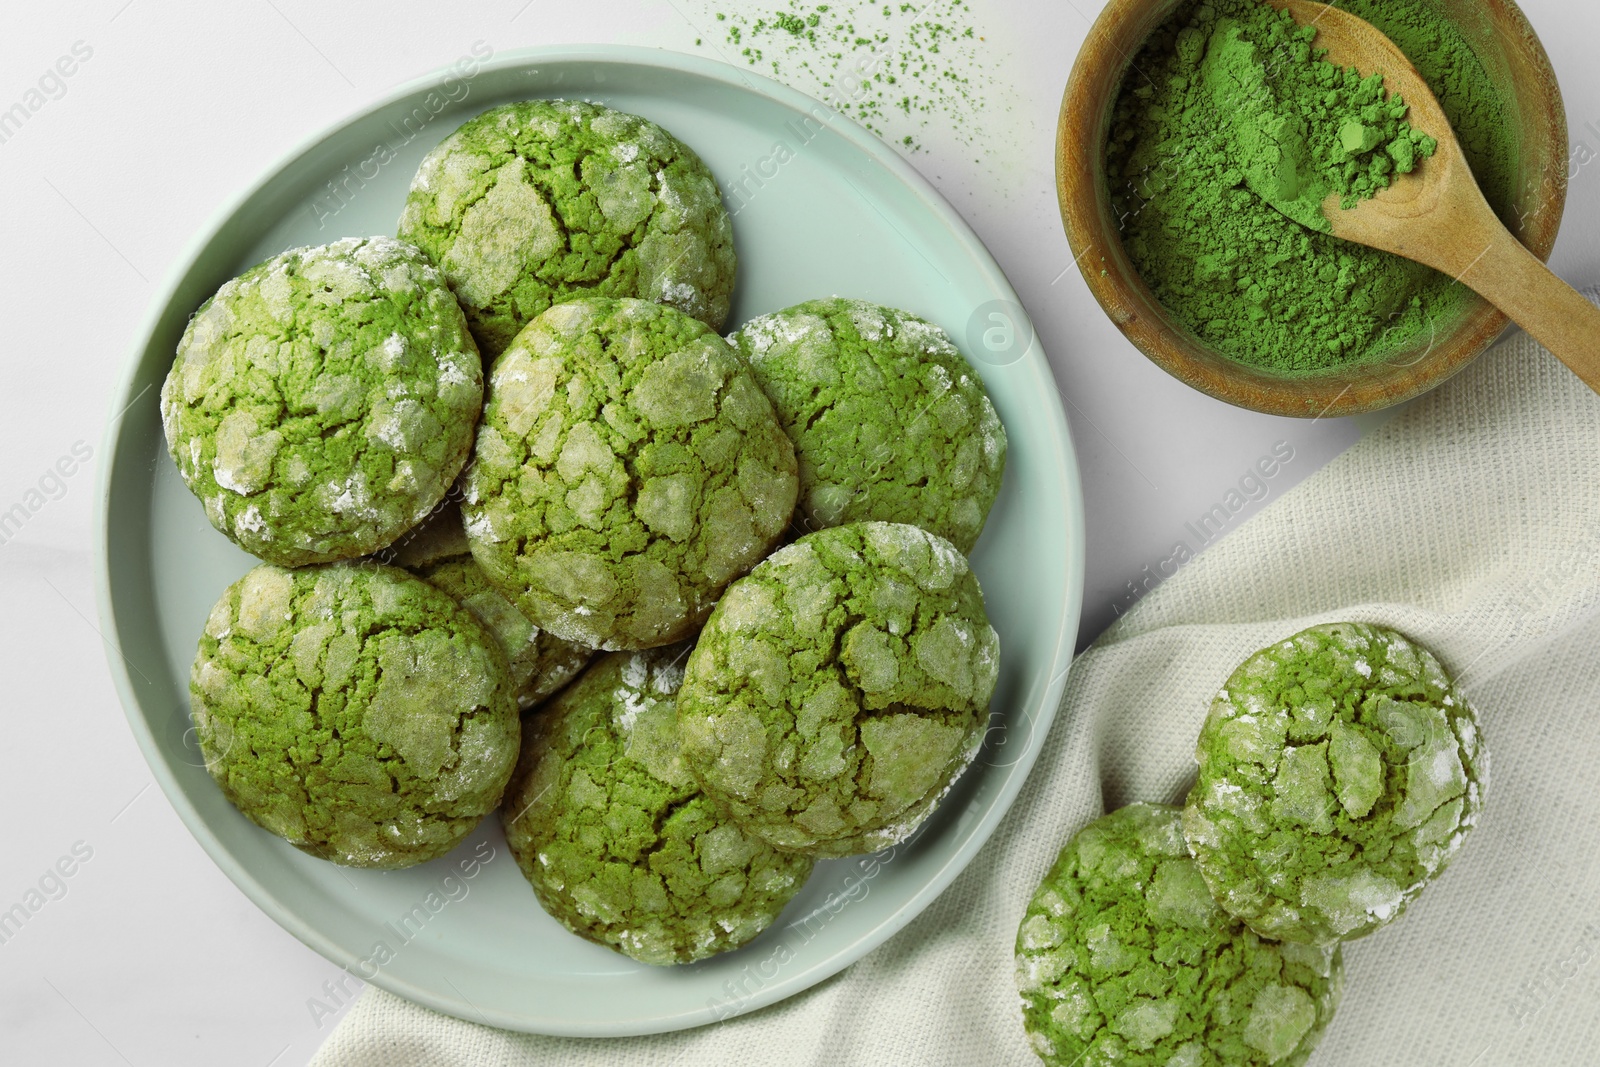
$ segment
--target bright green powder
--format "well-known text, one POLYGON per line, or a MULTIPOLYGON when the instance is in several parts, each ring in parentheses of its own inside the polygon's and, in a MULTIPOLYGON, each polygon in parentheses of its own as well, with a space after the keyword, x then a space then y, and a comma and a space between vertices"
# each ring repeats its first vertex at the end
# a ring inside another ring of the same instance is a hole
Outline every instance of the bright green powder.
POLYGON ((742 62, 816 97, 906 150, 920 151, 931 127, 969 147, 980 148, 978 136, 998 105, 997 57, 981 35, 966 0, 928 0, 883 2, 783 0, 739 10, 723 7, 724 0, 714 0, 693 22, 706 25, 711 40, 697 39, 731 63, 742 62))
POLYGON ((1200 82, 1222 121, 1222 142, 1232 149, 1235 164, 1227 169, 1226 184, 1237 185, 1235 171, 1242 173, 1245 186, 1280 212, 1309 229, 1330 231, 1322 203, 1329 194, 1338 192, 1347 207, 1389 185, 1394 174, 1412 172, 1419 158, 1432 155, 1437 146, 1433 139, 1401 121, 1407 110, 1401 97, 1386 98, 1381 75, 1364 79, 1357 73, 1317 59, 1310 45, 1317 31, 1286 18, 1272 20, 1261 42, 1272 50, 1268 56, 1234 19, 1220 18, 1207 43, 1197 31, 1179 38, 1178 49, 1198 58, 1200 82))
MULTIPOLYGON (((1385 95, 1380 78, 1364 78, 1319 59, 1311 31, 1258 0, 1212 0, 1186 5, 1145 44, 1125 82, 1113 118, 1107 161, 1113 201, 1132 260, 1165 307, 1209 346, 1239 361, 1283 372, 1314 371, 1335 365, 1381 358, 1446 324, 1471 293, 1441 274, 1407 260, 1331 237, 1320 203, 1336 191, 1347 208, 1378 191, 1433 152, 1434 141, 1404 123, 1404 101, 1385 95)), ((1430 0, 1348 0, 1343 8, 1375 24, 1405 51, 1437 94, 1490 201, 1504 216, 1511 201, 1511 139, 1504 102, 1462 36, 1430 0)))

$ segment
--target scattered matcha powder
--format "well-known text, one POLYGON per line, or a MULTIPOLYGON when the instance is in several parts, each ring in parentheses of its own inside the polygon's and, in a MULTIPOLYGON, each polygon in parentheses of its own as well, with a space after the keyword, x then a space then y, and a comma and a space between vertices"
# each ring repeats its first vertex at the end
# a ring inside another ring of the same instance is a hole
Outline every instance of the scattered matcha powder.
POLYGON ((911 151, 924 151, 923 139, 934 128, 969 148, 977 147, 984 127, 976 118, 991 111, 1002 85, 996 75, 999 58, 973 24, 973 11, 963 0, 922 0, 918 2, 813 4, 790 0, 784 5, 762 9, 759 13, 714 12, 725 40, 710 43, 725 59, 743 62, 780 81, 818 97, 887 140, 911 151))
MULTIPOLYGON (((1107 175, 1129 255, 1163 304, 1205 343, 1236 360, 1291 374, 1382 357, 1447 324, 1472 295, 1445 276, 1407 260, 1330 237, 1318 206, 1329 191, 1342 193, 1347 206, 1374 193, 1432 153, 1433 141, 1403 123, 1403 101, 1386 97, 1378 79, 1362 79, 1321 60, 1310 36, 1287 15, 1255 0, 1204 0, 1184 6, 1146 42, 1122 88, 1108 144, 1107 175)), ((1490 201, 1506 217, 1513 196, 1510 168, 1514 154, 1504 101, 1461 34, 1429 0, 1351 0, 1346 9, 1374 23, 1411 57, 1440 100, 1490 201)))

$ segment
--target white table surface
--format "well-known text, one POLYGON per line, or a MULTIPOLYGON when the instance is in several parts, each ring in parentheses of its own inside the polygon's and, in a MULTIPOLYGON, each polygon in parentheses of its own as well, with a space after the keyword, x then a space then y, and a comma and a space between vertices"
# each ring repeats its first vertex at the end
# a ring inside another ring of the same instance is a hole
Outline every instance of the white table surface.
MULTIPOLYGON (((0 352, 0 511, 21 500, 65 456, 79 459, 17 536, 0 545, 0 661, 6 682, 0 911, 43 883, 53 896, 0 946, 0 1062, 22 1064, 294 1065, 306 1063, 337 1017, 315 1017, 308 1002, 344 974, 266 919, 209 861, 152 782, 111 686, 95 615, 90 558, 93 485, 111 388, 155 289, 199 227, 291 146, 402 82, 452 62, 481 40, 497 51, 534 44, 618 41, 688 51, 715 33, 684 18, 707 7, 682 0, 503 0, 466 4, 334 4, 316 0, 99 0, 7 5, 0 43, 0 110, 19 100, 62 55, 90 53, 58 92, 0 146, 1 302, 8 340, 0 352), (71 877, 48 876, 63 856, 71 877)), ((1098 310, 1075 269, 1059 223, 1052 179, 1053 126, 1064 81, 1100 0, 969 0, 997 84, 982 122, 983 160, 931 138, 912 159, 985 239, 1028 306, 1055 371, 1080 455, 1089 518, 1085 641, 1134 601, 1129 591, 1185 540, 1199 547, 1184 525, 1210 508, 1274 445, 1286 441, 1295 456, 1239 521, 1348 446, 1362 430, 1354 420, 1295 421, 1240 412, 1189 390, 1140 357, 1098 310)), ((1561 78, 1579 162, 1554 267, 1576 284, 1600 283, 1600 8, 1570 0, 1523 0, 1561 78)))

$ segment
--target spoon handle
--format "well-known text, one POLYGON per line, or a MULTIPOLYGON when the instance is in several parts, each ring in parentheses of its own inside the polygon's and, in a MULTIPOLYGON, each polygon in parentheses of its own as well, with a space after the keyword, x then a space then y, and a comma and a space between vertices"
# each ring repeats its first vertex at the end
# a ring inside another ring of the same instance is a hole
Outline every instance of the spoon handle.
POLYGON ((1457 274, 1458 279, 1494 304, 1572 370, 1590 388, 1600 394, 1600 309, 1562 280, 1526 248, 1502 225, 1493 228, 1491 239, 1483 254, 1457 274))

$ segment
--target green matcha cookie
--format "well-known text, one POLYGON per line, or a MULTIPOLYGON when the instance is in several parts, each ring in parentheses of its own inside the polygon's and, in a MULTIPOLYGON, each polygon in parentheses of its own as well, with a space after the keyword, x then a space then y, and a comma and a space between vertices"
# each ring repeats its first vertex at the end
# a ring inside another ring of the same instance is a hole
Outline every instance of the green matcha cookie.
POLYGON ((509 662, 510 678, 519 706, 525 710, 539 704, 572 680, 593 659, 593 650, 561 639, 535 626, 488 579, 471 555, 457 501, 448 498, 424 524, 409 532, 375 558, 401 566, 446 592, 464 606, 499 642, 509 662))
POLYGON ((911 525, 870 522, 831 528, 799 539, 730 587, 712 614, 688 662, 679 713, 685 755, 707 791, 748 831, 782 848, 820 856, 840 856, 875 851, 905 839, 932 810, 974 756, 982 740, 998 668, 998 640, 985 615, 981 589, 954 545, 911 525))
POLYGON ((451 558, 470 554, 470 546, 466 536, 460 509, 460 501, 463 491, 459 481, 423 521, 397 538, 388 546, 372 555, 378 562, 413 570, 451 558))
POLYGON ((250 819, 308 853, 346 865, 398 869, 447 853, 498 803, 516 760, 520 726, 502 651, 476 621, 444 593, 398 569, 367 563, 289 569, 260 565, 226 590, 207 620, 189 681, 196 735, 208 768, 230 801, 250 819))
POLYGON ((1335 1012, 1344 983, 1340 948, 1266 942, 1217 907, 1186 848, 1178 809, 1136 802, 1094 821, 1068 842, 1034 894, 1018 930, 1016 963, 1025 1027, 1039 1056, 1052 1067, 1298 1067, 1305 1062, 1335 1012))
POLYGON ((1219 904, 1264 936, 1287 941, 1326 943, 1360 937, 1393 920, 1447 864, 1478 817, 1488 765, 1474 714, 1432 655, 1391 630, 1355 622, 1315 626, 1253 655, 1236 669, 1214 701, 1196 747, 1199 777, 1188 799, 1183 822, 1190 847, 1219 904))
POLYGON ((955 543, 965 553, 974 547, 1002 483, 1007 437, 980 380, 942 329, 911 314, 860 301, 835 299, 810 301, 748 322, 730 338, 749 362, 795 445, 801 480, 799 524, 804 532, 859 521, 875 520, 916 524, 955 543))
POLYGON ((595 654, 591 648, 563 640, 538 628, 489 582, 471 555, 454 557, 417 569, 414 573, 448 593, 471 612, 499 642, 508 659, 512 686, 520 708, 531 708, 561 689, 581 672, 595 654))
POLYGON ((688 646, 680 645, 639 653, 616 653, 602 659, 527 724, 517 775, 502 812, 508 843, 545 909, 573 932, 649 964, 687 963, 740 946, 768 927, 811 872, 811 859, 775 850, 739 831, 702 793, 680 754, 674 698, 684 674, 680 664, 688 646))
POLYGON ((672 308, 633 299, 592 298, 554 306, 535 319, 496 362, 462 511, 473 553, 490 579, 538 626, 568 641, 605 649, 652 647, 685 638, 699 626, 726 584, 761 560, 782 535, 793 510, 797 487, 793 449, 745 364, 725 341, 698 321, 672 308))
POLYGON ((427 251, 457 294, 486 359, 499 354, 526 323, 554 303, 585 295, 635 297, 668 304, 720 331, 726 318, 736 270, 731 224, 713 176, 692 150, 653 122, 596 104, 562 100, 534 100, 495 107, 466 122, 428 154, 415 177, 399 223, 399 234, 427 251))
POLYGON ((160 398, 169 453, 213 525, 247 551, 274 564, 294 566, 352 558, 380 549, 423 518, 444 495, 466 461, 483 398, 482 365, 459 307, 438 273, 415 248, 378 236, 283 252, 228 282, 190 319, 160 398))

